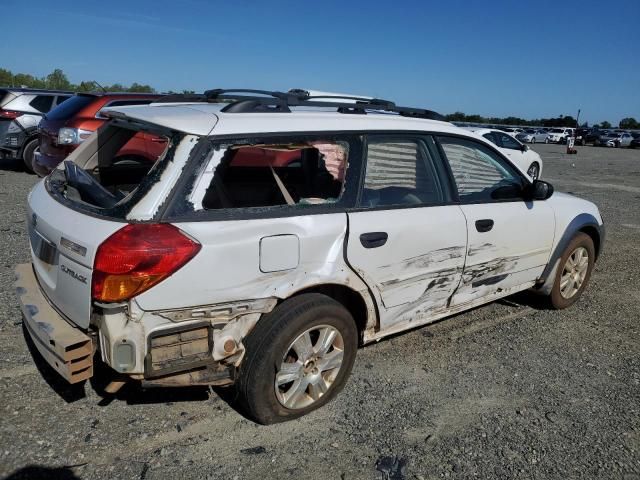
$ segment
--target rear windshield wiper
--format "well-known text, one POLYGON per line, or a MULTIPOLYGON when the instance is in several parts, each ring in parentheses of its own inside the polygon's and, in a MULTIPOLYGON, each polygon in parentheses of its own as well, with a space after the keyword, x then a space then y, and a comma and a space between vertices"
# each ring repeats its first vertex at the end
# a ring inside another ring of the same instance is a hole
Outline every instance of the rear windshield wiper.
POLYGON ((64 170, 67 185, 75 189, 79 194, 83 201, 102 208, 112 208, 125 196, 121 193, 113 194, 105 188, 93 177, 73 162, 66 160, 64 163, 64 170))

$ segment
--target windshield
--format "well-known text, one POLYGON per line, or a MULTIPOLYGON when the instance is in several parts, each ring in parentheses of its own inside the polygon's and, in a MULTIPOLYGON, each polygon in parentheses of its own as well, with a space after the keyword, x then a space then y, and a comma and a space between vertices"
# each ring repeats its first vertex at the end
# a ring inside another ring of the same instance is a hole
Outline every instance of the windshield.
POLYGON ((71 118, 92 102, 94 101, 96 97, 84 95, 76 95, 64 101, 58 106, 45 115, 47 120, 63 121, 71 118))
POLYGON ((550 130, 550 133, 563 133, 564 131, 563 129, 555 128, 550 130))

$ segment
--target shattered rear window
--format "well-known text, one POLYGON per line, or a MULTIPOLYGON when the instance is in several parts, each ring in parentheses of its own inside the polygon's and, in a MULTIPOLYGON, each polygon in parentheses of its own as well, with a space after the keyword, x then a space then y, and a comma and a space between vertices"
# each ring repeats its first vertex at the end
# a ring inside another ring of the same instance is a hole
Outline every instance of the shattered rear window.
POLYGON ((129 125, 123 122, 108 122, 88 138, 56 169, 46 178, 46 187, 53 197, 72 208, 105 217, 124 219, 129 211, 159 179, 173 157, 177 146, 185 136, 176 132, 154 131, 153 126, 129 125), (134 151, 129 147, 136 144, 134 151))

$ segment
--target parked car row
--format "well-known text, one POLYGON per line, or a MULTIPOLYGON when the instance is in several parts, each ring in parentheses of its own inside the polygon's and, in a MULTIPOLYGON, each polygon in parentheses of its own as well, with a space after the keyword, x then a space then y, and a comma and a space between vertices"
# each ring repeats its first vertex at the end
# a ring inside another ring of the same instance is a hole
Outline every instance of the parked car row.
MULTIPOLYGON (((31 164, 26 166, 41 176, 45 176, 68 156, 80 144, 102 125, 108 119, 101 114, 105 109, 124 106, 146 105, 160 98, 162 95, 133 93, 81 93, 75 95, 61 105, 45 115, 39 126, 39 150, 35 155, 31 164)), ((117 160, 120 165, 126 164, 129 171, 135 174, 135 170, 146 170, 166 148, 166 139, 145 133, 139 132, 120 149, 117 160)))
POLYGON ((0 158, 23 158, 26 168, 31 170, 34 156, 38 149, 39 141, 37 127, 44 115, 71 97, 73 92, 12 88, 0 89, 0 158))
MULTIPOLYGON (((16 290, 24 318, 23 327, 46 362, 71 384, 84 381, 100 371, 112 394, 128 380, 148 386, 233 385, 238 405, 252 420, 267 424, 294 419, 325 405, 344 388, 355 361, 358 347, 525 290, 537 291, 555 310, 572 306, 585 290, 604 241, 604 224, 597 207, 589 201, 554 191, 553 185, 525 174, 516 157, 530 152, 503 131, 473 132, 456 127, 431 110, 397 106, 390 101, 334 95, 324 100, 308 91, 279 92, 211 90, 195 101, 97 107, 105 98, 77 96, 57 108, 87 113, 80 123, 57 110, 43 125, 51 144, 67 146, 83 142, 28 196, 28 221, 31 262, 16 266, 16 290), (121 151, 135 138, 168 138, 166 154, 150 162, 153 174, 127 178, 124 186, 112 169, 122 163, 121 151), (96 133, 88 134, 97 119, 105 121, 96 133), (98 359, 111 368, 93 370, 98 359)), ((63 156, 46 150, 41 153, 57 159, 63 156)))
MULTIPOLYGON (((608 131, 610 132, 605 132, 597 136, 594 140, 594 146, 621 147, 632 147, 632 143, 634 139, 634 137, 631 133, 627 132, 615 131, 608 131)), ((636 139, 640 134, 636 134, 636 139)))
POLYGON ((619 130, 602 130, 591 128, 579 128, 577 129, 569 128, 535 129, 526 129, 516 135, 516 139, 524 143, 536 143, 540 142, 549 143, 566 143, 570 137, 574 137, 576 145, 587 145, 615 147, 622 147, 637 148, 640 135, 638 132, 630 132, 619 130))
MULTIPOLYGON (((164 95, 141 93, 81 93, 75 94, 71 92, 13 88, 0 89, 0 158, 21 158, 26 168, 42 176, 46 175, 107 120, 101 113, 105 108, 133 105, 146 105, 159 99, 164 95)), ((513 127, 498 127, 492 128, 464 127, 473 131, 484 130, 481 134, 498 146, 533 178, 538 178, 542 168, 542 161, 522 147, 524 143, 565 143, 569 137, 574 136, 577 145, 589 144, 616 147, 638 148, 638 133, 578 128, 524 129, 513 127), (516 140, 500 142, 500 134, 506 134, 516 140)), ((119 151, 119 162, 124 172, 124 165, 131 174, 136 175, 147 170, 149 166, 166 147, 165 139, 141 133, 135 136, 119 151)))

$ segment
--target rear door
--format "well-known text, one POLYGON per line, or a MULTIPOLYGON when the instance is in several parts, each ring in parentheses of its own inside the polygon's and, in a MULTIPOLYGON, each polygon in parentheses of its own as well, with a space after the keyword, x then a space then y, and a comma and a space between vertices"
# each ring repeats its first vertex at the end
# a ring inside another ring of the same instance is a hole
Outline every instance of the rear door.
POLYGON ((466 249, 467 236, 465 219, 460 207, 451 203, 451 186, 443 164, 440 160, 433 139, 428 136, 395 134, 391 135, 369 135, 366 151, 365 178, 357 209, 349 213, 349 229, 347 251, 348 262, 368 285, 378 303, 382 331, 409 322, 417 323, 428 317, 429 313, 446 307, 448 300, 460 281, 466 249))
POLYGON ((552 208, 544 201, 524 201, 522 191, 528 180, 497 152, 476 140, 456 137, 440 136, 438 140, 448 160, 456 183, 462 211, 466 219, 468 238, 466 258, 461 284, 452 298, 451 306, 462 305, 482 298, 532 286, 542 272, 550 256, 555 227, 555 218, 552 208))

